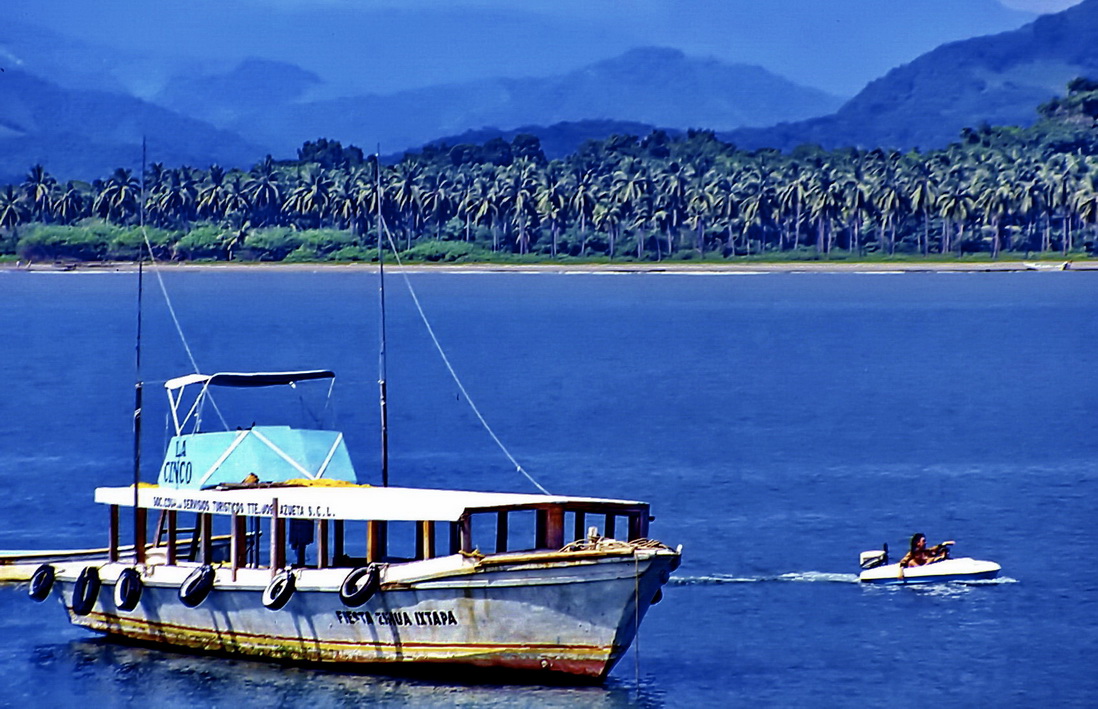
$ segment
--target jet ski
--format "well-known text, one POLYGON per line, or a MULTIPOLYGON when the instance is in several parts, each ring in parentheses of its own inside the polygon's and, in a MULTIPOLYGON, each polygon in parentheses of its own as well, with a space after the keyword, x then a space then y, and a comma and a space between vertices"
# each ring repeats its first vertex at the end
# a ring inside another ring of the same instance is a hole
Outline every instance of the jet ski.
POLYGON ((899 563, 889 563, 888 547, 886 543, 882 549, 862 552, 859 559, 861 570, 859 579, 862 583, 904 585, 994 579, 1002 569, 999 564, 967 557, 951 558, 946 545, 946 557, 920 566, 901 567, 899 563))

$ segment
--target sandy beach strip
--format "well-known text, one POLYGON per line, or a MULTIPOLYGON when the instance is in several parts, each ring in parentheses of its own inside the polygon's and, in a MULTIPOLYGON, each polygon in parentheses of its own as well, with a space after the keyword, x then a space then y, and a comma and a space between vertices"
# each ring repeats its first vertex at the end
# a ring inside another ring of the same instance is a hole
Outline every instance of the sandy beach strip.
MULTIPOLYGON (((558 263, 520 264, 488 263, 414 263, 401 266, 386 263, 386 271, 417 273, 538 273, 561 274, 664 274, 741 275, 769 273, 861 273, 868 274, 1004 272, 1045 271, 1059 272, 1098 271, 1098 260, 1081 261, 1005 261, 879 262, 818 261, 699 263, 684 262, 622 263, 558 263)), ((272 262, 223 263, 213 262, 198 263, 156 262, 155 267, 169 272, 273 270, 319 272, 378 271, 377 263, 294 263, 272 262)), ((0 270, 42 272, 95 273, 137 271, 136 262, 81 262, 75 263, 0 264, 0 270)))

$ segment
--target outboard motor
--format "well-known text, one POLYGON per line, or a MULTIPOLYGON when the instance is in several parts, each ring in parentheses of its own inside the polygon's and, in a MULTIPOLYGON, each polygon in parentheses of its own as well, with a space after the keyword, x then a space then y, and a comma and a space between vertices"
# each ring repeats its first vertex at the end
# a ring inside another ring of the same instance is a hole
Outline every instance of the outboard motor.
POLYGON ((888 563, 888 544, 883 544, 882 550, 862 551, 859 558, 861 570, 866 570, 878 567, 888 563))

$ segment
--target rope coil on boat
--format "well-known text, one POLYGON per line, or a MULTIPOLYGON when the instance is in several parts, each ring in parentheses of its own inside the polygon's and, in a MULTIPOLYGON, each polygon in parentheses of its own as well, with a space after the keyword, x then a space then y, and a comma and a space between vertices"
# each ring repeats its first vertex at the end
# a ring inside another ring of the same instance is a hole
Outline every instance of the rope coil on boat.
POLYGON ((664 550, 673 551, 669 546, 656 540, 648 539, 638 539, 627 541, 597 537, 590 537, 571 542, 562 548, 560 552, 595 551, 613 553, 628 553, 639 549, 654 550, 664 550))

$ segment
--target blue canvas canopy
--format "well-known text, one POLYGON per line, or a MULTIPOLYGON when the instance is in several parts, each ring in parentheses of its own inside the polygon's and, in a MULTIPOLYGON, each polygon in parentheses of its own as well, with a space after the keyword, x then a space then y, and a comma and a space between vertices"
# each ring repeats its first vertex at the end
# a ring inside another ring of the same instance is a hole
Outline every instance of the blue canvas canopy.
POLYGON ((179 489, 203 489, 224 483, 237 484, 249 478, 265 482, 280 482, 296 479, 358 482, 341 432, 336 431, 295 428, 287 426, 252 426, 235 430, 200 432, 198 412, 210 386, 253 388, 292 385, 302 381, 334 379, 335 374, 327 369, 281 372, 189 374, 165 382, 175 429, 159 473, 158 482, 161 486, 179 489), (189 409, 181 408, 185 389, 193 384, 201 388, 189 409))

